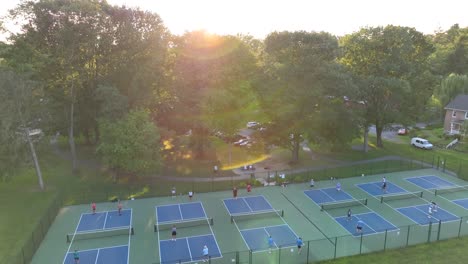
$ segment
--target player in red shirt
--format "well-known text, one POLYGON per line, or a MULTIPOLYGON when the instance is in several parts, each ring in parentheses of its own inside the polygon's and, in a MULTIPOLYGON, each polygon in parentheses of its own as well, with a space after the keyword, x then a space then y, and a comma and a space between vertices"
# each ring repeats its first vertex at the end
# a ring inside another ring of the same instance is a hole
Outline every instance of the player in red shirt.
POLYGON ((247 191, 248 193, 251 192, 251 185, 249 182, 247 185, 247 191))
POLYGON ((91 205, 93 214, 95 214, 96 210, 96 204, 93 202, 91 205))

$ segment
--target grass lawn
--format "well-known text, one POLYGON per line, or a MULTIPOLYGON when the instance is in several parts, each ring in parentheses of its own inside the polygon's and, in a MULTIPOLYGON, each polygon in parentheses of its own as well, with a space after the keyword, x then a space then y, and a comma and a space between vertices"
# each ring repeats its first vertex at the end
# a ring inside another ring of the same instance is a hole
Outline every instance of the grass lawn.
POLYGON ((407 264, 423 263, 440 264, 451 263, 455 264, 468 263, 468 254, 465 252, 468 241, 468 237, 463 237, 427 244, 422 244, 405 248, 370 254, 348 257, 334 260, 319 262, 325 264, 356 264, 369 263, 390 264, 397 263, 402 264, 409 263, 407 264))

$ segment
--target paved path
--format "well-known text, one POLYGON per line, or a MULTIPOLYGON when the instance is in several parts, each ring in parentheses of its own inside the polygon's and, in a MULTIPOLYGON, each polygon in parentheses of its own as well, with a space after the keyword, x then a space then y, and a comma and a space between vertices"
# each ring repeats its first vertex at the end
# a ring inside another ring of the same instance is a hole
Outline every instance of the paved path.
MULTIPOLYGON (((318 171, 335 168, 351 166, 356 165, 367 164, 385 161, 391 161, 400 160, 409 162, 411 161, 415 164, 421 165, 427 168, 431 168, 432 164, 402 157, 389 155, 377 158, 357 161, 341 161, 333 160, 336 164, 301 168, 290 170, 278 171, 278 173, 292 174, 311 171, 318 171)), ((209 177, 182 177, 162 175, 154 175, 151 177, 180 182, 203 182, 241 180, 249 180, 251 177, 249 172, 245 174, 234 174, 231 176, 209 177)), ((54 153, 58 156, 65 159, 70 160, 71 156, 69 152, 64 150, 59 147, 56 140, 52 139, 50 142, 54 153)), ((93 169, 98 169, 102 166, 97 160, 78 160, 77 162, 78 166, 93 169)), ((257 179, 262 178, 266 178, 269 172, 263 172, 261 173, 256 173, 257 179)), ((446 170, 446 172, 456 177, 456 173, 446 170)), ((316 154, 315 155, 316 159, 321 159, 322 157, 316 154)), ((327 158, 331 161, 333 159, 327 158)))

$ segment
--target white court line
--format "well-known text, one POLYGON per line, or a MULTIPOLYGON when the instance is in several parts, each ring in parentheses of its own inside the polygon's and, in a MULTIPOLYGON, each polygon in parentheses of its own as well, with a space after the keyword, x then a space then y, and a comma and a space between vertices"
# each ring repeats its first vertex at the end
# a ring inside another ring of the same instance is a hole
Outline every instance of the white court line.
POLYGON ((242 197, 241 196, 242 201, 246 204, 250 211, 251 212, 255 211, 250 207, 250 206, 246 200, 242 197))
POLYGON ((209 227, 213 237, 215 241, 215 243, 222 258, 222 256, 221 250, 216 239, 216 237, 209 221, 209 218, 208 218, 205 210, 203 204, 201 204, 201 207, 205 216, 207 220, 208 224, 209 227))
POLYGON ((178 206, 180 218, 182 221, 184 219, 182 214, 180 204, 178 204, 178 206))
POLYGON ((276 214, 277 214, 284 223, 284 224, 288 226, 288 227, 293 233, 296 237, 297 238, 299 237, 294 231, 291 227, 278 212, 278 211, 273 208, 273 207, 268 200, 264 197, 265 200, 272 209, 275 210, 276 214))
POLYGON ((191 261, 193 261, 193 259, 192 255, 188 241, 188 240, 189 239, 185 238, 186 242, 189 252, 191 261))
POLYGON ((159 247, 159 263, 162 263, 161 252, 161 243, 159 231, 158 215, 158 211, 157 208, 158 208, 156 205, 155 215, 156 219, 155 220, 156 224, 157 238, 158 243, 159 247))
POLYGON ((72 239, 71 238, 70 244, 67 250, 67 253, 66 253, 62 263, 65 263, 66 259, 67 256, 70 251, 70 249, 73 243, 75 236, 77 232, 77 230, 81 221, 83 214, 81 214, 80 217, 79 221, 75 229, 72 239))
MULTIPOLYGON (((268 238, 271 236, 269 232, 266 230, 266 227, 263 227, 263 229, 267 234, 268 238)), ((277 250, 279 248, 274 239, 273 242, 277 250)))
POLYGON ((234 219, 233 222, 242 238, 247 247, 250 252, 251 250, 251 249, 245 239, 241 231, 237 225, 234 219))
POLYGON ((103 226, 102 230, 103 228, 104 230, 107 222, 108 212, 106 212, 105 218, 103 226))
POLYGON ((97 263, 99 256, 100 250, 99 248, 96 256, 95 264, 97 264, 97 263))
POLYGON ((131 237, 132 227, 132 222, 133 212, 131 208, 130 213, 130 224, 129 222, 130 227, 129 232, 128 245, 127 260, 127 264, 129 264, 130 254, 131 237))

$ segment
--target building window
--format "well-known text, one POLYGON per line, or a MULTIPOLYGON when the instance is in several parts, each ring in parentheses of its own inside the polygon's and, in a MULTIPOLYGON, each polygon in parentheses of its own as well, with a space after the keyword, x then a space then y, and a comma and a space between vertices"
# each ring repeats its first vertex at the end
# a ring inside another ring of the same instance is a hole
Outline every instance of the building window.
POLYGON ((456 112, 455 109, 452 113, 452 117, 456 117, 456 112))
POLYGON ((468 119, 468 111, 466 112, 465 113, 465 119, 468 119))

